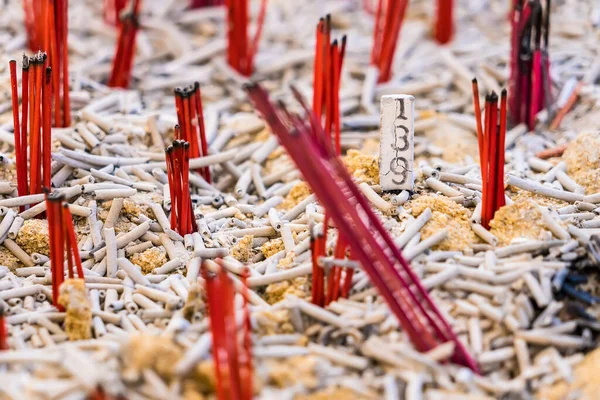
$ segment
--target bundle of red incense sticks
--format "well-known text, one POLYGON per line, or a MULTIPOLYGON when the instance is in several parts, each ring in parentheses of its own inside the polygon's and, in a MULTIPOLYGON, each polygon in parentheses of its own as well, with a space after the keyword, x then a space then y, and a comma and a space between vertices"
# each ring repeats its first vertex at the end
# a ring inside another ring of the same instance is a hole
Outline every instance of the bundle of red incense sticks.
POLYGON ((253 381, 251 339, 251 325, 248 307, 248 295, 244 277, 241 286, 241 292, 243 300, 243 316, 242 329, 239 330, 236 321, 234 298, 235 294, 234 283, 223 265, 222 260, 216 259, 218 270, 211 272, 204 263, 202 273, 205 280, 206 294, 212 337, 213 359, 216 375, 216 391, 218 400, 249 400, 253 398, 253 381))
MULTIPOLYGON (((208 155, 208 144, 206 138, 202 103, 199 83, 195 81, 194 85, 188 87, 175 89, 175 100, 178 122, 180 129, 175 131, 175 139, 185 141, 190 143, 190 157, 195 158, 208 155)), ((210 167, 203 167, 198 171, 207 182, 211 183, 210 167)))
POLYGON ((552 98, 551 92, 550 63, 548 49, 550 22, 550 0, 546 0, 546 4, 543 8, 540 0, 517 0, 512 15, 511 55, 510 64, 509 92, 510 96, 508 103, 511 120, 513 124, 526 123, 531 131, 535 127, 536 115, 544 108, 550 109, 552 98))
POLYGON ((500 102, 500 109, 498 109, 498 96, 493 92, 486 97, 485 112, 485 125, 482 121, 477 80, 473 79, 473 88, 474 106, 477 125, 478 141, 483 190, 482 197, 481 223, 487 229, 497 210, 505 204, 504 181, 505 147, 505 142, 507 119, 507 90, 502 91, 500 102))
POLYGON ((68 32, 68 0, 24 0, 25 23, 28 34, 30 48, 35 51, 42 50, 48 53, 48 63, 52 68, 52 89, 54 97, 54 113, 53 126, 62 127, 69 126, 71 118, 70 111, 69 80, 69 65, 67 40, 68 32))
POLYGON ((257 19, 257 26, 254 38, 250 42, 248 28, 249 15, 248 10, 249 0, 224 0, 227 8, 228 28, 227 37, 228 41, 227 58, 229 65, 242 75, 247 76, 251 76, 253 69, 253 61, 257 52, 265 17, 266 11, 267 0, 261 0, 259 13, 257 19))
POLYGON ((347 257, 351 259, 350 255, 351 253, 346 242, 339 232, 334 252, 334 265, 329 269, 327 275, 319 260, 326 255, 326 251, 327 235, 322 232, 316 232, 311 227, 311 238, 310 242, 312 266, 312 302, 317 305, 321 306, 325 306, 341 297, 347 297, 351 289, 354 268, 343 268, 335 263, 343 260, 347 257))
POLYGON ((120 15, 121 11, 125 8, 127 4, 127 0, 104 0, 104 6, 103 10, 104 14, 104 21, 109 24, 115 26, 120 26, 120 15))
POLYGON ((108 82, 108 86, 113 87, 128 88, 130 83, 133 64, 133 59, 135 52, 135 41, 139 27, 139 15, 141 4, 141 0, 132 0, 129 9, 123 11, 120 16, 120 23, 118 39, 117 43, 110 76, 108 82))
POLYGON ((35 56, 28 58, 24 56, 22 67, 22 80, 21 90, 22 106, 21 119, 19 119, 19 100, 17 84, 17 67, 15 59, 9 62, 11 81, 11 86, 17 179, 17 189, 20 196, 30 194, 37 194, 42 192, 42 187, 51 187, 51 118, 52 96, 52 71, 48 64, 48 59, 45 53, 38 52, 35 56), (27 163, 27 151, 29 147, 29 167, 27 163))
MULTIPOLYGON (((165 149, 166 154, 167 170, 171 200, 171 215, 170 220, 172 229, 176 231, 182 236, 197 231, 196 221, 193 212, 193 207, 191 201, 189 186, 189 158, 190 146, 188 142, 179 140, 175 140, 172 145, 165 149)), ((176 132, 180 129, 178 125, 175 128, 176 132)))
POLYGON ((377 9, 375 15, 375 22, 373 40, 373 45, 371 55, 371 64, 377 67, 379 71, 379 83, 386 82, 391 79, 391 68, 395 53, 400 32, 408 4, 408 0, 378 0, 377 9))
POLYGON ((270 101, 266 92, 257 84, 252 84, 245 87, 256 109, 263 114, 271 129, 277 136, 328 213, 349 246, 353 254, 385 300, 416 348, 421 351, 426 351, 451 340, 455 345, 452 361, 477 371, 477 365, 460 342, 404 258, 392 239, 347 171, 342 161, 329 141, 322 142, 318 138, 324 134, 316 116, 300 96, 296 96, 307 115, 301 116, 290 113, 283 104, 276 109, 270 101))
POLYGON ((341 80, 341 74, 346 45, 346 35, 342 37, 339 45, 337 40, 331 41, 331 16, 327 15, 325 18, 321 18, 316 29, 316 47, 314 65, 313 96, 313 109, 320 121, 324 118, 324 130, 328 139, 322 138, 325 140, 333 140, 338 154, 341 150, 340 143, 340 128, 339 95, 341 80))
POLYGON ((52 286, 53 304, 60 308, 58 301, 60 287, 64 280, 64 272, 65 250, 67 255, 68 277, 74 279, 74 268, 76 268, 78 279, 84 279, 84 275, 81 263, 77 241, 74 228, 72 216, 67 205, 64 201, 64 196, 54 192, 49 194, 46 190, 46 208, 49 230, 50 251, 52 286))
POLYGON ((452 39, 454 28, 453 18, 454 0, 437 0, 436 17, 434 29, 434 36, 438 43, 442 44, 446 44, 452 39))
MULTIPOLYGON (((340 45, 337 40, 331 41, 331 16, 327 14, 326 18, 321 18, 316 29, 316 46, 314 66, 313 99, 313 111, 322 125, 324 135, 318 139, 333 145, 337 154, 341 154, 341 146, 340 137, 341 129, 339 105, 339 94, 341 82, 341 75, 346 46, 346 36, 342 37, 340 45)), ((325 296, 324 274, 317 262, 313 262, 313 303, 320 305, 325 305, 339 297, 340 293, 341 267, 335 266, 329 270, 327 282, 328 289, 325 296)), ((327 229, 325 228, 323 234, 313 239, 313 256, 317 260, 326 253, 325 244, 327 240, 327 229)), ((336 256, 343 258, 347 247, 341 235, 339 235, 336 247, 336 256)), ((330 219, 326 211, 324 222, 324 227, 328 226, 330 219)))

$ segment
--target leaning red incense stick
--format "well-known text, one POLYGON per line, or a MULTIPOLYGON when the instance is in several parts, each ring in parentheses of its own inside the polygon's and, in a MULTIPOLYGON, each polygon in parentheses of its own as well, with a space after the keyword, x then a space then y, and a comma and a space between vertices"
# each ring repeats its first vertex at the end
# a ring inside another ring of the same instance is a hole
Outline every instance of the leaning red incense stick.
POLYGON ((317 124, 313 124, 309 121, 317 118, 305 103, 301 102, 303 109, 309 111, 305 118, 289 118, 292 114, 282 105, 278 109, 272 105, 265 91, 257 83, 245 87, 256 108, 264 115, 271 128, 296 164, 322 204, 330 214, 340 232, 344 232, 344 236, 354 255, 379 291, 417 349, 425 351, 448 341, 455 343, 455 351, 453 361, 469 367, 477 372, 477 365, 467 352, 435 305, 375 214, 331 145, 322 147, 315 139, 319 135, 311 132, 314 128, 323 129, 317 124))

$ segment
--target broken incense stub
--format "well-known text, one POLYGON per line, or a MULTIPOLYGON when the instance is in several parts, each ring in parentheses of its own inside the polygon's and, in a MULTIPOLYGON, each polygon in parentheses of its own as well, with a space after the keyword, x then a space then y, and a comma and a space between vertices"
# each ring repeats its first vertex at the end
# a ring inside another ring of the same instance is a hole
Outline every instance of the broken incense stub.
POLYGON ((410 95, 389 95, 381 97, 380 155, 379 161, 380 179, 381 188, 385 191, 413 190, 414 184, 414 97, 410 95))

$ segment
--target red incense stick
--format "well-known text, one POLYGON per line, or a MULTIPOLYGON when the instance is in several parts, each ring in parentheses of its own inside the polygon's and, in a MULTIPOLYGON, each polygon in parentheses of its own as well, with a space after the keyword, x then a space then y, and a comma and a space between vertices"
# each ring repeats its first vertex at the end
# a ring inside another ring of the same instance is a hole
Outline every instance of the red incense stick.
POLYGON ((249 42, 248 21, 248 0, 225 0, 225 4, 227 8, 228 29, 227 36, 228 42, 227 57, 229 65, 242 75, 247 76, 252 75, 254 58, 257 52, 266 13, 267 0, 261 0, 259 13, 257 19, 257 28, 253 39, 249 42))
POLYGON ((112 87, 128 88, 131 80, 131 72, 133 65, 133 59, 135 51, 135 41, 139 25, 139 12, 141 4, 141 0, 132 0, 131 8, 125 12, 122 16, 118 39, 115 51, 111 73, 107 84, 112 87))
POLYGON ((453 25, 453 18, 454 0, 437 0, 437 7, 435 27, 434 31, 435 37, 438 43, 443 44, 449 43, 452 38, 454 28, 453 25))
POLYGON ((127 4, 127 0, 104 0, 104 10, 103 8, 104 16, 104 21, 108 24, 115 26, 120 25, 120 15, 121 11, 125 8, 127 4))
POLYGON ((241 286, 241 293, 244 300, 242 329, 238 331, 234 302, 235 292, 233 282, 223 264, 222 260, 216 259, 218 270, 213 273, 208 271, 205 263, 202 269, 202 273, 205 280, 210 326, 213 342, 213 359, 215 367, 216 383, 216 393, 219 400, 237 399, 244 400, 252 400, 252 374, 250 324, 248 308, 248 292, 243 279, 241 286))
POLYGON ((390 81, 391 75, 391 68, 393 61, 397 43, 405 14, 408 4, 408 0, 379 0, 377 7, 372 51, 371 56, 371 64, 375 66, 379 69, 379 83, 390 81))
POLYGON ((58 303, 59 289, 64 280, 64 235, 62 211, 62 206, 63 196, 57 193, 47 193, 45 197, 46 199, 46 212, 50 231, 49 232, 50 250, 53 304, 60 309, 61 307, 58 303))
POLYGON ((24 173, 22 166, 26 163, 26 159, 23 159, 23 156, 21 144, 21 128, 19 118, 19 106, 17 82, 16 67, 16 60, 11 60, 9 64, 11 83, 11 90, 13 114, 14 136, 15 148, 17 183, 17 188, 19 196, 23 196, 27 193, 25 188, 27 184, 26 177, 22 174, 24 173))
POLYGON ((8 343, 8 332, 6 324, 5 315, 7 310, 6 310, 4 305, 0 303, 0 351, 10 350, 10 347, 8 343))

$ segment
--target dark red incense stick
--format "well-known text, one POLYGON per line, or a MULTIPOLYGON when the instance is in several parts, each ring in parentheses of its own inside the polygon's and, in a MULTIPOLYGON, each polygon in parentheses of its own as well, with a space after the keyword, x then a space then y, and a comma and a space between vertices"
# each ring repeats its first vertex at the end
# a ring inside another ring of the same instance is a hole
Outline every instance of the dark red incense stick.
POLYGON ((11 90, 13 114, 14 135, 15 149, 17 184, 17 188, 19 196, 25 195, 26 192, 27 179, 25 175, 27 171, 22 168, 26 165, 26 149, 25 152, 25 157, 24 159, 21 144, 22 137, 21 126, 19 119, 19 101, 17 84, 16 65, 16 60, 10 60, 9 64, 11 83, 11 90))
POLYGON ((141 0, 132 0, 129 10, 123 10, 117 43, 110 77, 107 84, 111 87, 128 88, 130 83, 133 64, 133 59, 135 51, 135 41, 139 27, 139 12, 141 4, 141 0))
POLYGON ((267 0, 261 0, 259 14, 257 20, 257 28, 253 39, 249 41, 248 22, 249 17, 248 8, 248 0, 225 0, 225 4, 227 8, 228 29, 227 36, 228 42, 227 57, 229 65, 241 74, 245 76, 251 76, 253 69, 253 64, 254 58, 257 52, 266 13, 267 0))
POLYGON ((248 307, 247 290, 243 281, 241 291, 244 301, 242 329, 238 331, 234 303, 234 284, 223 265, 222 260, 217 259, 218 270, 214 273, 208 271, 207 265, 203 266, 202 273, 205 280, 209 319, 213 342, 213 359, 215 367, 216 383, 216 392, 218 400, 226 400, 233 399, 248 400, 252 399, 252 369, 251 354, 250 323, 248 307))
POLYGON ((121 11, 125 8, 127 4, 127 0, 104 0, 104 10, 103 8, 104 16, 104 21, 108 24, 115 26, 120 26, 120 15, 121 11))
POLYGON ((375 66, 379 69, 379 83, 390 81, 391 76, 391 69, 398 40, 403 21, 408 4, 408 0, 379 0, 375 17, 375 26, 373 38, 373 44, 371 56, 371 64, 375 66))
POLYGON ((191 0, 190 3, 190 8, 193 9, 198 8, 209 7, 220 6, 225 4, 225 0, 191 0))
POLYGON ((453 26, 453 18, 454 0, 437 0, 436 17, 434 32, 435 38, 439 44, 446 44, 452 39, 454 27, 453 26))
POLYGON ((64 252, 65 248, 64 244, 62 206, 63 196, 56 193, 46 193, 46 211, 49 228, 50 256, 51 264, 52 290, 53 304, 60 308, 58 301, 59 291, 60 286, 64 281, 64 252))
POLYGON ((477 371, 477 365, 467 352, 435 305, 406 261, 358 188, 330 143, 322 146, 314 138, 320 135, 313 129, 321 129, 319 125, 309 121, 318 119, 302 101, 303 107, 309 113, 303 118, 294 118, 283 106, 276 108, 272 105, 265 91, 256 83, 246 87, 253 104, 263 114, 271 129, 277 136, 333 220, 358 261, 399 321, 402 327, 418 350, 427 351, 442 343, 452 341, 455 345, 455 351, 452 357, 453 361, 477 371))
POLYGON ((5 315, 7 310, 5 308, 4 303, 0 303, 0 351, 3 351, 11 349, 10 348, 8 344, 8 333, 6 324, 5 315))
POLYGON ((515 0, 512 15, 511 51, 510 58, 510 73, 508 85, 510 96, 508 100, 508 107, 511 120, 514 124, 525 123, 531 131, 535 128, 536 120, 536 115, 542 110, 551 106, 552 100, 551 85, 549 73, 550 69, 549 48, 550 10, 550 0, 546 1, 545 7, 537 0, 526 1, 522 0, 515 0))

